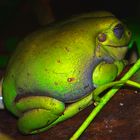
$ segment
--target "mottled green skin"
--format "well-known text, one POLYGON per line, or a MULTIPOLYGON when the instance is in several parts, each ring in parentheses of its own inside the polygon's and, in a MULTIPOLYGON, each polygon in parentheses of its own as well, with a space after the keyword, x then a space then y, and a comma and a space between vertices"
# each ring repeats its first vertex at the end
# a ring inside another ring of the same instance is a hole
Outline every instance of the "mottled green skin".
MULTIPOLYGON (((5 106, 13 113, 18 116, 21 116, 21 112, 26 112, 19 121, 19 128, 24 133, 29 133, 26 127, 27 125, 32 126, 35 120, 37 121, 38 128, 33 126, 30 131, 41 128, 57 119, 65 110, 65 103, 79 100, 90 93, 96 87, 107 83, 113 81, 122 70, 124 66, 124 58, 130 38, 129 30, 125 27, 124 33, 121 39, 119 39, 114 35, 113 30, 116 25, 121 22, 111 14, 107 12, 100 12, 98 13, 92 13, 72 18, 66 21, 55 24, 34 33, 25 38, 19 45, 9 62, 3 83, 3 94, 5 106), (107 37, 106 41, 102 42, 98 40, 98 33, 105 33, 107 37), (49 122, 45 123, 48 116, 49 116, 49 122), (49 108, 49 112, 45 110, 49 108), (40 118, 43 114, 44 118, 40 118), (16 98, 20 97, 20 99, 16 98)), ((80 107, 78 103, 76 107, 80 107)))

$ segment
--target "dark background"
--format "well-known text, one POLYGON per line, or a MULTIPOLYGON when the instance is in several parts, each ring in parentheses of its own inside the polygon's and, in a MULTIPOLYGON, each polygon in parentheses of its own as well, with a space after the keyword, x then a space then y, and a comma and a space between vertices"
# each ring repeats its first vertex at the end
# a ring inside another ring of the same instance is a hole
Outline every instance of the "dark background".
POLYGON ((11 52, 16 45, 19 40, 31 32, 37 29, 41 26, 43 26, 51 22, 70 17, 72 15, 76 15, 82 13, 99 10, 104 10, 109 11, 116 15, 118 18, 127 19, 127 18, 131 19, 135 19, 140 21, 140 1, 138 0, 85 0, 0 0, 0 52, 11 52))
POLYGON ((65 16, 77 13, 84 12, 99 10, 105 10, 113 12, 116 16, 124 18, 127 17, 140 17, 140 1, 138 0, 52 0, 52 4, 55 10, 55 12, 59 19, 59 17, 63 17, 62 18, 65 16))
MULTIPOLYGON (((23 24, 27 26, 26 24, 31 24, 33 27, 38 24, 38 21, 35 10, 38 4, 41 3, 43 4, 44 3, 50 7, 53 14, 52 16, 56 19, 62 19, 68 17, 72 15, 77 14, 84 12, 94 11, 99 10, 105 10, 109 11, 113 13, 118 17, 121 18, 125 18, 129 17, 132 18, 137 17, 135 18, 140 18, 140 1, 138 0, 89 0, 1 0, 0 3, 0 27, 1 31, 5 31, 9 26, 12 28, 16 29, 17 24, 18 26, 22 26, 18 24, 23 24), (46 3, 44 2, 47 1, 46 3)), ((41 5, 39 8, 41 9, 41 5)))

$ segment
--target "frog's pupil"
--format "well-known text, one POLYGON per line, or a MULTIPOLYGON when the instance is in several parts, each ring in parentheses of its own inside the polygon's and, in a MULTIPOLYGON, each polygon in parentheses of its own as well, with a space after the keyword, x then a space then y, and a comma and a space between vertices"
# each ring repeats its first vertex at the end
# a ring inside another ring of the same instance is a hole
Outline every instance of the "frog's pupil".
POLYGON ((117 24, 114 29, 114 31, 113 29, 115 35, 118 39, 122 39, 121 38, 124 32, 124 28, 122 24, 117 24))

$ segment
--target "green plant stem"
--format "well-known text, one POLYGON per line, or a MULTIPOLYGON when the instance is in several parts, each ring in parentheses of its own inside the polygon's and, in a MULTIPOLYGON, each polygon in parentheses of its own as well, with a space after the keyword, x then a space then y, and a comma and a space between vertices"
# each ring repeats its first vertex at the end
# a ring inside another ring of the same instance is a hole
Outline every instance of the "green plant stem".
MULTIPOLYGON (((119 89, 119 88, 124 85, 122 84, 116 87, 115 86, 108 92, 102 97, 99 103, 92 111, 87 118, 79 128, 70 139, 71 140, 77 140, 80 136, 85 130, 89 125, 91 122, 97 115, 101 110, 107 103, 112 97, 119 89)), ((138 59, 136 63, 133 66, 121 79, 122 80, 128 80, 139 68, 140 70, 140 59, 138 59)))
POLYGON ((107 89, 112 87, 116 85, 118 86, 121 85, 126 84, 130 86, 137 87, 135 88, 140 88, 140 84, 136 82, 129 80, 121 80, 117 81, 105 84, 105 85, 100 86, 94 90, 91 94, 93 94, 93 99, 96 101, 100 100, 99 95, 100 94, 107 89))

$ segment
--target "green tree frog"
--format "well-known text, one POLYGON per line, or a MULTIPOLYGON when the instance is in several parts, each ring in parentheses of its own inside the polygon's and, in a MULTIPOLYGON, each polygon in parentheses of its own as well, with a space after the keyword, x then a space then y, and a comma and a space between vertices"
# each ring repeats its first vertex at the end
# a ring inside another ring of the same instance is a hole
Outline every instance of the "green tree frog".
POLYGON ((95 12, 73 17, 65 21, 49 25, 47 27, 33 33, 20 42, 16 50, 10 60, 4 78, 3 76, 2 90, 5 107, 16 116, 19 117, 18 126, 20 131, 25 134, 31 134, 40 132, 48 129, 59 122, 71 117, 94 102, 93 98, 90 94, 95 88, 113 81, 123 69, 126 63, 124 59, 126 53, 128 49, 128 44, 130 40, 131 34, 127 27, 112 14, 108 12, 102 12, 95 12))

